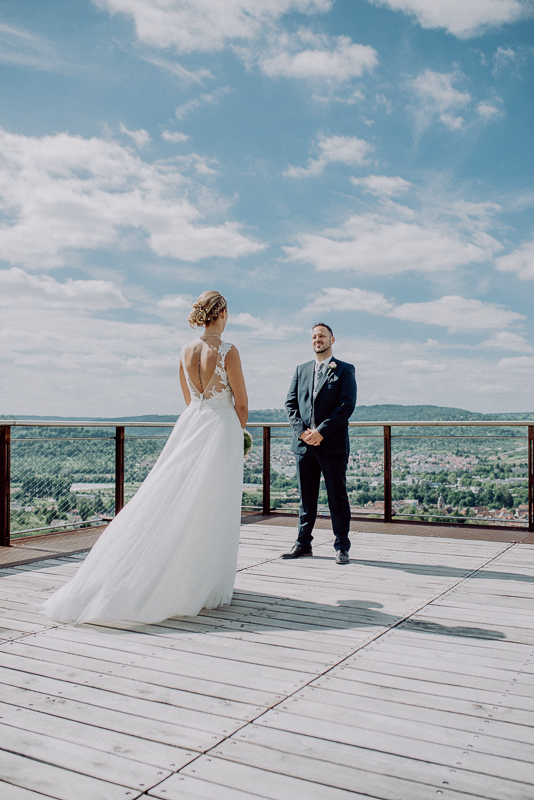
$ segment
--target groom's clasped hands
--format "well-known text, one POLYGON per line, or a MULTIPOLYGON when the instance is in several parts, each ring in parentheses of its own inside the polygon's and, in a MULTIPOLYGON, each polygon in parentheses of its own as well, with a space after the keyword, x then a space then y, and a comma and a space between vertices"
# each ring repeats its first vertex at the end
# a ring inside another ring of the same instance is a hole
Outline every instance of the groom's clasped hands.
POLYGON ((322 442, 324 437, 320 434, 318 430, 309 428, 301 434, 300 439, 306 444, 312 446, 318 446, 322 442))

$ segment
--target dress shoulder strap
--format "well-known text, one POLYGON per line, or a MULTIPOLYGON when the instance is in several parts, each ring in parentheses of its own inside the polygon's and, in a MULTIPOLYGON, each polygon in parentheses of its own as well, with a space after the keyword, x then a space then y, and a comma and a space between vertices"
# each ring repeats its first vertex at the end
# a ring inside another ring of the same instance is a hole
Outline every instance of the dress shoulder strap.
POLYGON ((220 364, 224 369, 226 356, 233 346, 231 343, 225 342, 221 342, 219 349, 219 356, 220 364))

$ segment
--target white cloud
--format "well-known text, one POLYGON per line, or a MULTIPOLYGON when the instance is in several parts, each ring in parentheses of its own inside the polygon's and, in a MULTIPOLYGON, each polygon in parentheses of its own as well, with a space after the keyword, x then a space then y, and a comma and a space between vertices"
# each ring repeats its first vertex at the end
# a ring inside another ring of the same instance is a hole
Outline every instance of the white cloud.
POLYGON ((461 130, 463 127, 465 122, 464 118, 460 116, 456 116, 446 113, 442 113, 439 118, 442 123, 451 130, 461 130))
POLYGON ((142 414, 149 408, 155 409, 155 413, 173 413, 183 406, 179 393, 178 368, 180 347, 190 337, 185 328, 178 330, 170 326, 151 323, 115 321, 98 316, 98 309, 80 308, 67 302, 61 307, 36 303, 33 295, 28 301, 20 295, 10 306, 2 309, 2 327, 0 331, 0 344, 3 360, 3 379, 0 385, 0 407, 8 414, 41 414, 83 416, 142 414))
POLYGON ((500 46, 497 49, 492 58, 493 64, 492 74, 497 75, 516 64, 520 57, 519 53, 508 47, 504 48, 500 46))
POLYGON ((474 299, 467 299, 460 296, 446 296, 436 300, 420 303, 406 303, 398 306, 390 312, 390 316, 406 321, 427 324, 438 325, 448 328, 450 332, 486 330, 505 328, 514 323, 525 319, 524 315, 508 310, 497 304, 487 303, 474 299))
POLYGON ((193 262, 212 256, 233 257, 259 252, 264 246, 241 233, 239 223, 229 221, 215 225, 205 224, 206 211, 217 208, 217 197, 203 189, 206 198, 193 203, 195 185, 178 169, 178 162, 169 161, 150 163, 142 160, 137 153, 110 139, 84 138, 63 133, 37 138, 11 134, 0 129, 0 199, 5 215, 0 225, 0 256, 8 262, 47 269, 65 264, 69 250, 86 250, 121 246, 134 228, 156 254, 193 262))
POLYGON ((42 308, 51 310, 56 308, 87 309, 97 312, 103 310, 125 308, 131 304, 111 281, 95 280, 68 280, 61 282, 45 275, 31 275, 19 268, 0 270, 0 306, 11 308, 22 305, 28 309, 42 308))
POLYGON ((363 178, 359 178, 351 177, 351 182, 355 185, 359 185, 364 187, 364 191, 379 196, 384 196, 391 197, 405 192, 413 185, 408 181, 398 176, 370 175, 363 178))
POLYGON ((267 320, 254 316, 247 312, 230 314, 228 327, 231 332, 235 328, 246 328, 246 341, 262 340, 277 341, 285 341, 301 329, 298 326, 281 323, 277 320, 267 320))
POLYGON ((455 214, 451 221, 414 223, 394 218, 402 215, 403 209, 392 208, 385 214, 354 215, 338 227, 326 230, 318 234, 306 233, 299 236, 297 245, 284 247, 288 260, 314 264, 318 271, 337 270, 349 270, 360 274, 393 275, 412 271, 430 273, 451 270, 472 263, 479 263, 489 260, 501 245, 481 230, 462 232, 462 225, 455 214))
POLYGON ((170 61, 150 55, 142 54, 140 58, 153 65, 169 72, 179 79, 181 83, 188 84, 195 83, 204 87, 205 80, 214 78, 212 73, 205 68, 200 68, 196 70, 188 70, 176 61, 170 61))
POLYGON ((150 142, 150 136, 146 130, 140 129, 135 131, 131 131, 127 129, 125 125, 121 122, 120 127, 121 132, 129 137, 134 141, 137 148, 140 149, 150 142))
POLYGON ((314 34, 308 31, 301 31, 292 36, 285 34, 280 37, 269 53, 260 57, 259 64, 263 72, 272 77, 286 77, 290 78, 324 80, 334 83, 340 83, 362 75, 366 71, 370 71, 378 64, 377 51, 370 46, 353 43, 350 38, 343 36, 332 37, 314 34))
POLYGON ((188 53, 196 51, 211 52, 223 49, 228 42, 253 40, 267 27, 271 25, 284 15, 291 12, 312 13, 326 12, 331 8, 332 0, 93 0, 98 5, 112 14, 123 13, 133 17, 138 39, 147 44, 161 48, 172 48, 179 52, 188 53))
POLYGON ((447 365, 443 362, 435 362, 419 358, 417 359, 409 359, 401 362, 401 366, 410 370, 412 375, 414 371, 421 374, 427 374, 430 372, 435 372, 442 373, 446 371, 447 365))
POLYGON ((392 303, 387 300, 382 294, 374 291, 367 291, 356 288, 349 289, 337 288, 325 288, 320 295, 313 300, 303 311, 308 312, 337 311, 362 311, 375 314, 386 315, 393 307, 392 303))
POLYGON ((489 348, 522 352, 532 352, 534 348, 527 343, 524 336, 507 331, 501 331, 496 333, 487 340, 481 343, 481 346, 489 348))
POLYGON ((524 243, 521 247, 511 253, 498 258, 496 262, 497 269, 506 272, 515 272, 521 280, 534 280, 534 241, 524 243))
POLYGON ((487 31, 507 23, 513 23, 532 14, 532 6, 524 0, 368 0, 376 5, 387 6, 395 11, 400 11, 415 17, 423 28, 443 28, 450 33, 460 38, 465 38, 481 35, 487 31))
POLYGON ((165 309, 181 310, 185 310, 189 311, 192 307, 195 298, 189 295, 176 294, 174 295, 169 295, 165 296, 157 302, 158 307, 165 309))
POLYGON ((340 136, 327 137, 321 133, 318 138, 317 147, 319 154, 316 159, 309 159, 307 168, 291 166, 283 173, 289 177, 303 177, 320 175, 328 164, 337 162, 352 166, 365 164, 367 155, 372 151, 373 147, 366 141, 356 137, 340 136))
POLYGON ((338 336, 334 351, 339 358, 355 364, 358 384, 358 405, 387 404, 430 404, 462 408, 482 412, 500 412, 527 411, 532 409, 531 377, 534 357, 530 363, 511 363, 503 370, 499 370, 498 363, 491 352, 482 355, 478 350, 474 358, 442 345, 434 345, 430 357, 425 343, 403 338, 392 339, 360 338, 350 339, 338 336))
POLYGON ((490 119, 494 117, 502 115, 502 111, 497 106, 492 103, 486 101, 482 101, 477 104, 476 109, 480 116, 486 119, 490 119))
POLYGON ((41 36, 21 28, 0 23, 0 62, 21 66, 29 67, 33 69, 44 71, 65 72, 67 64, 62 61, 57 52, 58 48, 41 36))
POLYGON ((187 141, 190 137, 186 134, 181 132, 173 132, 166 130, 164 130, 161 135, 164 140, 174 143, 179 143, 187 141))
POLYGON ((421 108, 419 112, 420 117, 430 117, 436 114, 441 122, 452 130, 460 129, 463 125, 464 121, 463 117, 454 115, 454 110, 465 107, 471 103, 471 95, 466 92, 461 92, 452 85, 463 78, 459 73, 439 73, 428 69, 412 80, 410 85, 415 92, 421 103, 421 108))
MULTIPOLYGON (((525 319, 524 316, 498 305, 458 296, 446 296, 427 302, 407 303, 396 305, 378 292, 361 290, 357 288, 348 289, 340 288, 325 288, 304 310, 304 312, 327 311, 361 311, 406 321, 448 328, 452 332, 468 332, 506 328, 510 325, 525 319)), ((482 344, 493 347, 511 345, 506 349, 517 349, 521 343, 521 350, 530 349, 522 337, 516 334, 504 332, 496 335, 482 344)))
MULTIPOLYGON (((507 379, 511 373, 515 373, 524 381, 526 380, 528 386, 532 387, 532 382, 534 366, 534 356, 523 356, 519 357, 502 358, 498 363, 497 368, 507 373, 507 379)), ((529 408, 532 408, 532 402, 530 399, 529 408)))
POLYGON ((182 120, 187 116, 198 109, 207 106, 217 105, 223 98, 231 92, 230 87, 221 87, 210 93, 204 93, 183 103, 175 108, 175 115, 178 120, 182 120))

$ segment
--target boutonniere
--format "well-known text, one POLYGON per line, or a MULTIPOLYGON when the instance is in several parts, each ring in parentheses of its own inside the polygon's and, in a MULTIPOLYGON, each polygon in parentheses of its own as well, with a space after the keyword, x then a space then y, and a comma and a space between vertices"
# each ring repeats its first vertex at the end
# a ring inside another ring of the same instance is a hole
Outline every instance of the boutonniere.
POLYGON ((337 363, 334 361, 330 361, 327 368, 328 372, 328 373, 332 373, 337 367, 337 363))

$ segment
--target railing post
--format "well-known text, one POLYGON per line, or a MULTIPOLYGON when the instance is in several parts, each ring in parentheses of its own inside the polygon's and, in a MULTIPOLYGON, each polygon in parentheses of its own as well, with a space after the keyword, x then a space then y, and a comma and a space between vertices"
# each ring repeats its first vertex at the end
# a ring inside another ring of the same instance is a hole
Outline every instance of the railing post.
POLYGON ((392 484, 391 461, 391 426, 385 424, 384 429, 384 514, 383 521, 387 523, 392 523, 392 484))
POLYGON ((529 532, 534 532, 534 426, 529 426, 528 429, 528 528, 529 532))
POLYGON ((115 447, 115 515, 117 515, 124 506, 124 493, 125 471, 125 426, 116 426, 115 447))
POLYGON ((1 425, 0 428, 0 546, 10 547, 10 457, 11 429, 11 425, 1 425))
POLYGON ((263 470, 262 515, 270 515, 271 505, 270 482, 271 470, 271 459, 270 455, 271 435, 271 430, 270 426, 263 426, 263 470))

